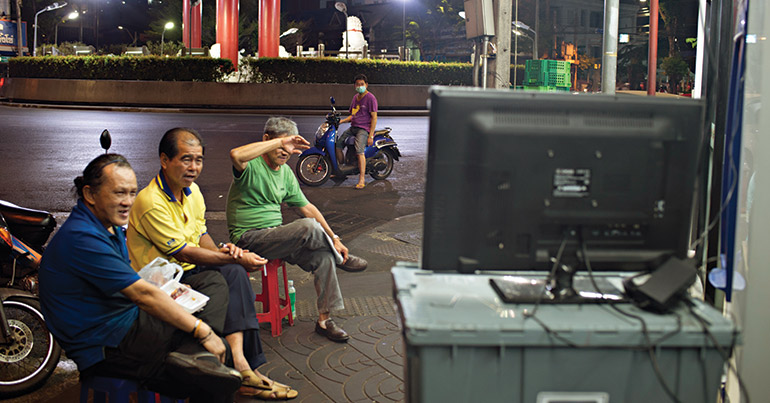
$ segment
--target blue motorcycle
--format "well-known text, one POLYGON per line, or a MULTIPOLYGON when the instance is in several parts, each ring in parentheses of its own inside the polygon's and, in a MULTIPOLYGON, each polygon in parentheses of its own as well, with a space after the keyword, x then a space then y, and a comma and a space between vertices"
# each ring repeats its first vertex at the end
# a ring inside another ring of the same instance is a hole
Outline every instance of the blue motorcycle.
MULTIPOLYGON (((338 176, 359 175, 359 170, 357 156, 355 150, 355 138, 351 135, 347 140, 345 145, 347 150, 344 154, 344 166, 340 166, 335 153, 335 142, 340 123, 340 114, 335 107, 335 99, 330 97, 332 112, 328 113, 324 122, 320 125, 315 134, 315 146, 304 151, 300 156, 295 168, 298 179, 304 184, 310 186, 319 186, 325 183, 333 173, 338 176)), ((367 146, 365 150, 366 164, 366 173, 376 180, 387 178, 393 170, 394 162, 398 160, 401 155, 396 143, 390 135, 391 128, 387 127, 374 132, 373 145, 367 146)))

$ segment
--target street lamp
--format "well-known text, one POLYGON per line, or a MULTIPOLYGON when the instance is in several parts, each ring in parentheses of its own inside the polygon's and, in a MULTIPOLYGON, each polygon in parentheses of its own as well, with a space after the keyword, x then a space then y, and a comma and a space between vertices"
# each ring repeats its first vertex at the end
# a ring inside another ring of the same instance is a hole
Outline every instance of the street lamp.
POLYGON ((530 38, 533 42, 533 60, 537 60, 538 58, 536 46, 537 48, 537 32, 531 29, 529 26, 522 22, 518 21, 513 21, 512 24, 515 27, 513 32, 517 35, 522 35, 522 32, 517 29, 527 30, 533 33, 533 38, 526 35, 523 36, 530 38))
POLYGON ((293 27, 291 28, 290 28, 281 34, 280 34, 279 38, 283 38, 284 37, 295 33, 298 32, 298 28, 294 27, 293 27))
POLYGON ((349 46, 348 35, 348 20, 347 7, 345 3, 340 2, 336 2, 335 4, 335 8, 339 11, 343 13, 345 17, 345 58, 348 59, 348 50, 349 46))
POLYGON ((135 45, 136 43, 136 36, 131 34, 130 30, 125 29, 123 26, 118 26, 116 27, 120 30, 124 30, 129 36, 132 41, 132 45, 135 45))
POLYGON ((514 28, 512 31, 515 35, 520 36, 526 37, 532 41, 533 51, 533 59, 536 60, 537 60, 535 53, 536 53, 536 50, 534 49, 535 43, 534 39, 528 35, 527 35, 521 31, 514 28))
POLYGON ((38 20, 38 15, 44 12, 49 11, 55 10, 63 7, 67 5, 66 1, 62 3, 54 2, 54 3, 37 12, 34 18, 34 28, 33 51, 33 56, 37 56, 37 42, 38 20))
MULTIPOLYGON (((74 12, 69 13, 66 18, 65 20, 71 20, 76 19, 79 17, 79 13, 76 11, 72 11, 74 12)), ((58 30, 59 24, 64 21, 59 21, 55 26, 55 44, 58 45, 58 30)))
POLYGON ((166 30, 174 28, 174 23, 172 22, 167 22, 164 27, 163 32, 162 30, 161 46, 160 55, 163 56, 164 44, 164 37, 166 30))
POLYGON ((406 26, 405 15, 406 1, 408 0, 402 0, 403 5, 402 22, 402 30, 403 44, 404 60, 407 61, 408 59, 407 55, 406 40, 406 26))

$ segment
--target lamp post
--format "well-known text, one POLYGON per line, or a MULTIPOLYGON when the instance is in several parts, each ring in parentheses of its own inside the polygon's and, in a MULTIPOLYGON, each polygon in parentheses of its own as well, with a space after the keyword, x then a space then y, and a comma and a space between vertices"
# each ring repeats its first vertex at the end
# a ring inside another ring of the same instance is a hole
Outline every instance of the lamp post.
POLYGON ((116 27, 120 30, 124 30, 129 36, 132 41, 132 45, 135 45, 136 41, 136 36, 132 35, 130 31, 130 30, 125 29, 123 26, 118 26, 116 27))
MULTIPOLYGON (((76 19, 79 17, 79 13, 77 11, 73 11, 67 15, 66 20, 71 20, 76 19)), ((55 25, 55 44, 58 45, 58 28, 61 21, 55 25)))
POLYGON ((538 59, 536 46, 537 42, 537 31, 533 30, 527 25, 519 21, 513 21, 512 24, 515 27, 513 32, 517 35, 521 35, 523 34, 519 29, 527 30, 533 33, 534 37, 529 37, 527 34, 523 36, 527 37, 532 40, 533 44, 533 59, 536 60, 538 59))
POLYGON ((63 7, 67 5, 66 1, 62 3, 54 2, 54 3, 37 12, 34 18, 34 28, 33 51, 33 56, 37 56, 37 40, 38 22, 38 18, 39 14, 43 13, 43 12, 55 10, 63 7))
POLYGON ((345 3, 340 2, 336 2, 335 4, 335 8, 339 11, 343 13, 345 17, 345 25, 344 23, 345 31, 345 58, 348 59, 348 50, 349 46, 348 33, 348 20, 347 7, 345 3))
POLYGON ((164 37, 166 30, 171 29, 174 27, 174 23, 172 22, 167 22, 164 27, 163 32, 162 30, 161 45, 160 55, 163 56, 164 44, 164 37))
POLYGON ((406 1, 408 0, 402 0, 403 7, 402 20, 402 32, 403 44, 404 60, 406 61, 408 60, 406 46, 406 28, 405 15, 406 1))

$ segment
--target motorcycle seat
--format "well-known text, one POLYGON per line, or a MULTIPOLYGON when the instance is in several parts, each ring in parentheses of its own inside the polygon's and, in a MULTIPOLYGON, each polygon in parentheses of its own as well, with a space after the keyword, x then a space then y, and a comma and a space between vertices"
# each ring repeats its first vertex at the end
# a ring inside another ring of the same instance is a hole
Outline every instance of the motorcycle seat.
POLYGON ((51 214, 45 211, 22 207, 0 199, 0 213, 5 220, 12 233, 19 238, 35 247, 40 247, 46 242, 56 225, 56 220, 51 214))
POLYGON ((379 130, 375 130, 375 136, 378 135, 384 135, 388 134, 393 130, 389 127, 385 127, 385 128, 379 130))
POLYGON ((44 225, 49 218, 54 219, 49 212, 22 207, 0 199, 0 212, 9 224, 16 223, 30 225, 44 225))

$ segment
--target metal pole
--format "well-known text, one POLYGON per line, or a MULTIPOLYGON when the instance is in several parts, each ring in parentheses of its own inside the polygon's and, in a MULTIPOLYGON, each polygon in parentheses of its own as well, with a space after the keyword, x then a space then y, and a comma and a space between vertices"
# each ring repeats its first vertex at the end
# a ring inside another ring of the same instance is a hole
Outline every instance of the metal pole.
MULTIPOLYGON (((513 88, 515 90, 517 86, 517 82, 518 60, 518 36, 520 35, 515 35, 514 42, 514 67, 513 88)), ((518 0, 516 0, 515 3, 514 17, 514 21, 519 21, 518 16, 518 0)))
POLYGON ((534 36, 533 42, 534 52, 533 59, 537 61, 539 57, 538 53, 538 41, 539 19, 539 0, 535 0, 535 13, 534 36))
POLYGON ((47 10, 45 9, 39 11, 35 14, 34 21, 34 30, 33 51, 33 56, 37 56, 37 41, 38 21, 38 15, 43 12, 47 10))
POLYGON ((406 29, 405 16, 405 8, 406 0, 402 0, 403 7, 402 20, 402 34, 403 40, 404 58, 407 62, 409 58, 408 58, 407 54, 406 47, 406 38, 405 33, 406 29))
POLYGON ((161 44, 160 55, 161 56, 163 56, 164 46, 164 37, 166 29, 165 26, 162 32, 161 44))
POLYGON ((651 0, 650 5, 649 41, 648 71, 647 94, 654 97, 656 90, 657 51, 658 31, 658 21, 659 5, 658 0, 651 0))
POLYGON ((602 82, 601 86, 603 94, 615 94, 617 67, 618 28, 619 8, 619 0, 605 0, 605 6, 603 44, 604 50, 602 64, 602 82))
POLYGON ((17 45, 18 56, 23 56, 22 32, 22 13, 21 0, 16 0, 17 14, 17 45))
POLYGON ((349 46, 348 29, 348 15, 345 11, 344 16, 345 14, 345 58, 347 59, 349 58, 348 53, 349 46))
POLYGON ((482 54, 483 59, 482 76, 482 88, 487 88, 487 52, 489 41, 489 37, 484 35, 483 40, 482 54))

